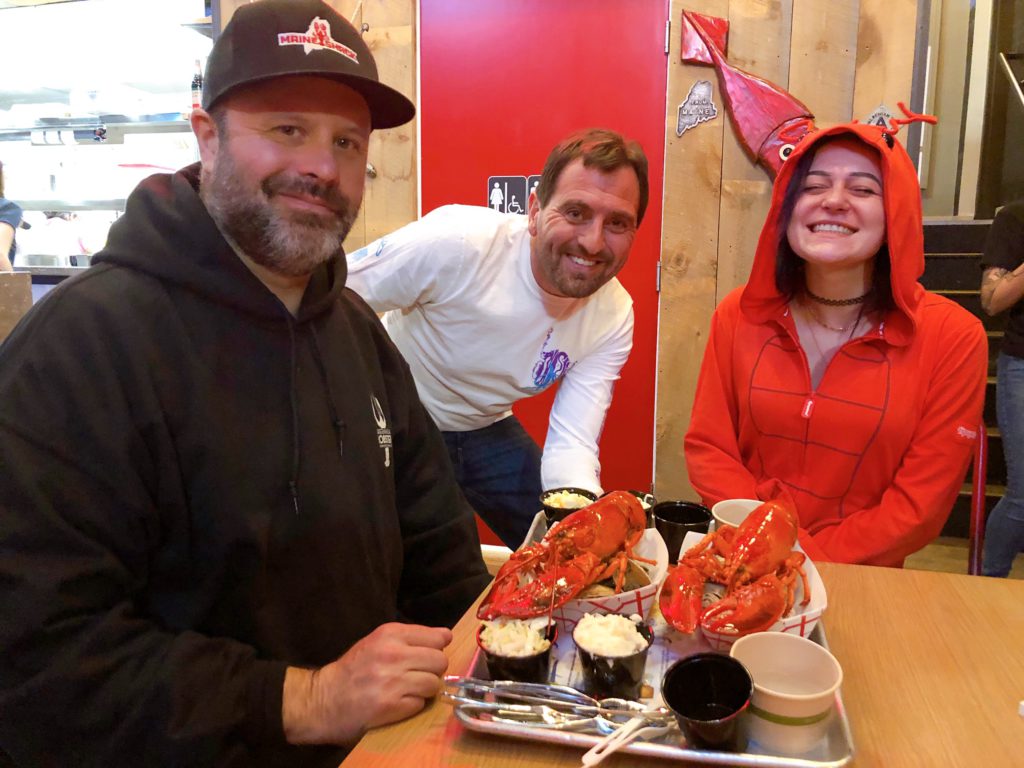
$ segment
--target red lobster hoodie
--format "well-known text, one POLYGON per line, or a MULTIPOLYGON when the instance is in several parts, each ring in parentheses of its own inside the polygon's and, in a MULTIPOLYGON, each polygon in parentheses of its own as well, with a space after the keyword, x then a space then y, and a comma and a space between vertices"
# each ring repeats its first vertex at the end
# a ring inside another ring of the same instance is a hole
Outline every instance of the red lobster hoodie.
POLYGON ((761 233, 748 284, 728 294, 714 313, 684 448, 690 480, 707 505, 728 498, 789 498, 799 511, 801 546, 816 560, 894 566, 938 536, 962 484, 979 433, 988 359, 987 340, 980 321, 954 302, 925 290, 918 281, 924 269, 922 213, 916 171, 903 146, 879 127, 853 123, 814 132, 803 139, 784 164, 775 183, 769 215, 761 233), (894 307, 871 330, 840 347, 816 388, 812 388, 809 368, 785 297, 776 289, 775 270, 782 200, 799 158, 824 137, 849 134, 877 150, 881 164, 894 307))

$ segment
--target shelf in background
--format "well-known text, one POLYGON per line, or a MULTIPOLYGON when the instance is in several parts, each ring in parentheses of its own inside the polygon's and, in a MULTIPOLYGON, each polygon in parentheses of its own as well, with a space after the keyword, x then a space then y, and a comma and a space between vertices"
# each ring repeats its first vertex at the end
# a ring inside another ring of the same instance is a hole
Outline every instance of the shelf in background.
POLYGON ((106 210, 124 211, 126 199, 121 197, 114 199, 89 200, 75 199, 46 199, 24 200, 11 200, 24 211, 83 211, 106 210))
POLYGON ((73 144, 113 144, 122 143, 125 134, 158 133, 186 133, 191 131, 190 124, 182 112, 180 118, 170 119, 164 114, 158 119, 129 120, 120 115, 116 121, 108 121, 101 116, 37 121, 35 125, 15 127, 0 127, 0 141, 27 141, 41 145, 58 145, 66 143, 61 135, 70 132, 74 137, 73 144), (105 129, 105 137, 102 141, 94 138, 94 131, 100 128, 105 129))

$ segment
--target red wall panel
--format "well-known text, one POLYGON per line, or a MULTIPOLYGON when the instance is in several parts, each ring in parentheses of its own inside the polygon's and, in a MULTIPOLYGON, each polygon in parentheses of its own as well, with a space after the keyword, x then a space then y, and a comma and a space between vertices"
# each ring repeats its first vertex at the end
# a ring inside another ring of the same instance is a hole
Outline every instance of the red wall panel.
MULTIPOLYGON (((619 278, 633 298, 636 324, 633 349, 616 390, 601 441, 602 480, 605 488, 649 489, 652 480, 657 314, 656 270, 661 239, 661 198, 666 102, 666 67, 665 40, 666 0, 420 0, 421 58, 422 212, 450 203, 486 205, 488 176, 539 174, 549 151, 561 138, 582 127, 597 126, 614 129, 642 143, 650 163, 651 202, 636 238, 631 256, 619 278)), ((516 413, 537 441, 543 443, 553 391, 516 405, 516 413)))

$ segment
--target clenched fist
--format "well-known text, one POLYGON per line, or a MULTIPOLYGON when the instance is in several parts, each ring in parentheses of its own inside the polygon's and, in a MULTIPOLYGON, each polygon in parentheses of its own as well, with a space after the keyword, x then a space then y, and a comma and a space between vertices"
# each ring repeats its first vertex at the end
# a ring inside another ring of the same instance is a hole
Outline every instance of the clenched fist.
POLYGON ((282 713, 285 736, 289 742, 296 744, 353 744, 370 728, 404 719, 418 712, 437 692, 448 662, 443 650, 453 639, 449 629, 392 623, 381 626, 359 641, 337 660, 317 670, 289 667, 285 677, 282 713))

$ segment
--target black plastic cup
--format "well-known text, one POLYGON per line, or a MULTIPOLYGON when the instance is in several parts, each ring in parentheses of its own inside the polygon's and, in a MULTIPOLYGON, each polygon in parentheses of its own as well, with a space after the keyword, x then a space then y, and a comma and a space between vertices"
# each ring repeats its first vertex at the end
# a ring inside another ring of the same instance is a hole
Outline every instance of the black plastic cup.
POLYGON ((664 674, 661 692, 666 705, 672 710, 683 733, 694 747, 734 751, 740 751, 746 747, 746 734, 739 726, 739 716, 749 706, 753 690, 752 679, 745 667, 735 659, 721 654, 708 652, 693 655, 675 662, 664 674))
POLYGON ((527 656, 503 656, 489 651, 481 641, 482 624, 478 629, 476 638, 478 646, 484 654, 490 679, 495 680, 510 680, 520 682, 549 683, 550 656, 557 636, 557 627, 553 624, 547 628, 545 636, 551 644, 545 651, 527 656))
POLYGON ((577 508, 563 508, 548 505, 547 500, 549 496, 561 492, 566 492, 576 494, 588 499, 587 505, 597 500, 597 496, 592 492, 584 489, 572 487, 562 487, 544 491, 540 496, 540 500, 546 519, 549 530, 553 525, 581 507, 577 508))
POLYGON ((713 518, 710 509, 700 503, 685 501, 664 501, 655 505, 652 510, 654 526, 665 541, 668 551, 670 564, 676 565, 684 538, 691 531, 706 534, 709 530, 710 523, 713 518))
POLYGON ((635 700, 639 699, 641 691, 647 655, 653 640, 653 633, 649 626, 641 622, 636 624, 637 629, 648 644, 642 650, 627 656, 603 656, 591 653, 577 644, 577 648, 582 668, 585 692, 597 699, 614 697, 635 700))

